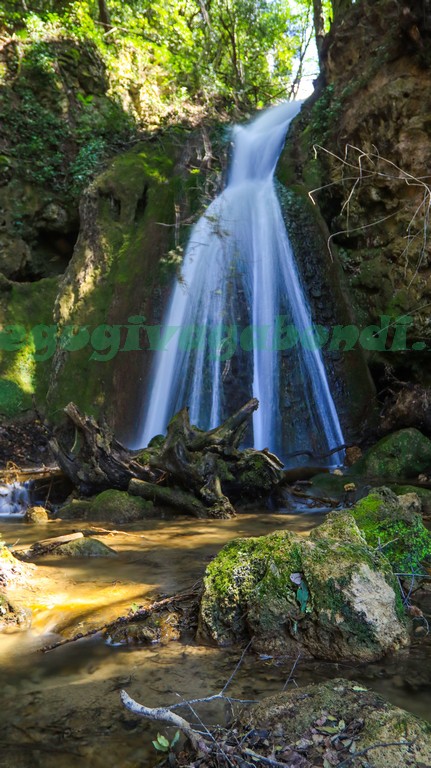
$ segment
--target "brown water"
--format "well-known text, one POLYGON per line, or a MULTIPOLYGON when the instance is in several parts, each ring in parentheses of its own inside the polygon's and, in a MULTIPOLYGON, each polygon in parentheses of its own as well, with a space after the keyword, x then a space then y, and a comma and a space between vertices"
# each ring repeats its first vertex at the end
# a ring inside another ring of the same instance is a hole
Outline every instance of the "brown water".
MULTIPOLYGON (((70 559, 54 558, 39 560, 26 601, 33 603, 33 626, 29 632, 0 636, 0 768, 139 768, 152 765, 158 758, 150 742, 159 732, 169 733, 169 729, 138 719, 121 708, 119 690, 124 687, 132 697, 149 706, 168 705, 183 698, 206 696, 221 690, 235 667, 239 652, 197 646, 193 641, 150 647, 114 647, 106 645, 100 635, 41 653, 40 649, 58 639, 96 628, 126 613, 135 604, 190 588, 201 576, 209 559, 228 541, 237 536, 261 535, 284 527, 305 534, 322 519, 316 515, 244 514, 227 521, 200 521, 176 518, 121 527, 128 533, 99 537, 119 553, 116 559, 70 559)), ((339 675, 357 679, 384 694, 390 701, 428 719, 431 715, 431 641, 427 638, 414 644, 411 649, 372 665, 344 665, 319 662, 299 663, 294 673, 298 685, 339 675)), ((281 690, 291 671, 294 659, 275 660, 248 654, 229 688, 232 696, 254 700, 281 690)), ((18 541, 17 547, 73 530, 79 526, 52 521, 45 529, 1 522, 3 536, 9 545, 18 541)), ((204 705, 199 711, 205 722, 224 722, 224 708, 204 705)))

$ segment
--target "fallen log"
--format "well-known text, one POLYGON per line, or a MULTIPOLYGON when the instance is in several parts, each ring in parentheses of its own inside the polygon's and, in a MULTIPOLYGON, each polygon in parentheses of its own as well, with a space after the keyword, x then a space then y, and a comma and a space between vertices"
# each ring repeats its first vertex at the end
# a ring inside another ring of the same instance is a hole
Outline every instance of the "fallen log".
POLYGON ((247 429, 249 420, 258 406, 257 399, 252 399, 217 428, 205 432, 190 424, 188 409, 184 407, 169 423, 166 437, 151 442, 149 446, 140 452, 130 452, 117 441, 110 430, 84 414, 72 402, 64 409, 71 426, 51 439, 51 449, 61 468, 83 495, 90 495, 111 488, 122 490, 199 517, 227 518, 235 515, 234 503, 238 500, 268 496, 281 480, 283 463, 267 450, 238 449, 247 429))
POLYGON ((98 424, 94 418, 81 413, 74 403, 70 403, 63 409, 75 429, 71 434, 69 430, 61 430, 59 435, 50 439, 50 448, 59 465, 75 486, 84 495, 90 495, 110 488, 126 490, 131 477, 139 477, 143 479, 153 479, 153 477, 115 437, 109 428, 98 424))
POLYGON ((208 508, 192 494, 179 489, 166 487, 153 483, 137 479, 132 479, 129 484, 128 491, 131 495, 138 496, 151 501, 162 506, 166 505, 179 510, 184 513, 188 513, 198 518, 203 518, 208 517, 208 508))

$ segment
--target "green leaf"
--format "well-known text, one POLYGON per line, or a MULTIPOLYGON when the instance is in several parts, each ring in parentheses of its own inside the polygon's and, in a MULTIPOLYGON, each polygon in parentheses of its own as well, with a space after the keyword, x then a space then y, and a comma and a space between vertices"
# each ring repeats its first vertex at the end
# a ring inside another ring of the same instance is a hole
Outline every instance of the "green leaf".
POLYGON ((367 688, 359 686, 353 686, 352 690, 357 691, 367 691, 367 688))
POLYGON ((296 597, 300 605, 301 612, 305 612, 309 596, 309 592, 306 583, 302 580, 301 583, 297 590, 296 597))
POLYGON ((161 746, 165 748, 165 749, 169 747, 169 742, 167 738, 161 734, 159 733, 157 736, 157 741, 161 746))
POLYGON ((179 740, 180 736, 180 732, 181 731, 177 730, 170 744, 171 748, 174 747, 179 740))
POLYGON ((155 749, 162 752, 166 752, 167 751, 165 747, 161 746, 156 740, 153 740, 152 743, 155 749))

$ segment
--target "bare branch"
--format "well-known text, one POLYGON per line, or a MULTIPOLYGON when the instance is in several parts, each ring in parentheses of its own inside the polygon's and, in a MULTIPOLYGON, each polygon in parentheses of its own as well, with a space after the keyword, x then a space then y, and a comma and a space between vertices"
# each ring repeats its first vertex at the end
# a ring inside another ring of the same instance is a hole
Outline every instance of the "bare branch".
POLYGON ((360 751, 354 753, 343 761, 338 764, 337 768, 345 768, 353 761, 357 758, 368 753, 369 751, 380 748, 385 748, 393 746, 405 746, 409 747, 413 745, 413 742, 401 741, 403 742, 398 742, 378 743, 370 746, 360 751))
POLYGON ((190 741, 193 748, 198 752, 202 752, 206 753, 209 751, 208 746, 195 730, 193 729, 188 721, 166 708, 161 707, 157 708, 150 708, 140 704, 133 699, 123 690, 120 693, 120 697, 123 704, 128 710, 135 714, 148 719, 166 723, 181 730, 190 741))

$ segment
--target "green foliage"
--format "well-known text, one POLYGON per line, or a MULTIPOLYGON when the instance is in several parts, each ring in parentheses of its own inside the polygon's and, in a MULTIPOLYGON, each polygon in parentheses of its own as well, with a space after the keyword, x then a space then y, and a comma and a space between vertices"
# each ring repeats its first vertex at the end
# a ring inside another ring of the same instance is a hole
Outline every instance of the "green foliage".
MULTIPOLYGON (((32 42, 41 49, 34 52, 39 78, 55 78, 56 74, 45 41, 68 37, 94 44, 107 65, 114 90, 126 97, 130 111, 139 118, 157 117, 157 121, 196 110, 195 100, 206 109, 221 106, 225 110, 255 108, 287 94, 295 59, 301 48, 310 17, 310 0, 302 0, 293 6, 286 0, 174 0, 157 0, 150 5, 140 0, 107 0, 112 27, 107 30, 99 20, 98 4, 85 0, 58 3, 39 0, 37 10, 32 11, 7 9, 0 13, 0 19, 9 31, 16 31, 24 39, 32 42)), ((85 95, 77 98, 85 105, 89 104, 85 95)))
POLYGON ((404 515, 395 508, 390 508, 383 498, 377 494, 372 494, 359 501, 351 511, 369 546, 380 550, 390 562, 395 571, 403 573, 418 572, 423 568, 424 561, 431 560, 431 534, 425 527, 419 514, 404 515))
POLYGON ((87 88, 103 89, 103 64, 91 43, 76 47, 70 43, 30 39, 21 44, 21 64, 15 80, 0 91, 1 135, 11 158, 15 159, 14 165, 17 174, 27 181, 40 185, 50 185, 55 191, 66 192, 73 198, 77 197, 106 157, 110 156, 129 139, 134 129, 134 122, 131 116, 125 113, 118 99, 102 94, 77 92, 76 99, 71 95, 70 82, 77 69, 82 79, 86 76, 87 88))
POLYGON ((161 752, 167 753, 170 752, 179 740, 180 736, 180 732, 177 730, 171 742, 165 737, 158 732, 156 740, 153 740, 152 743, 155 749, 161 752))

